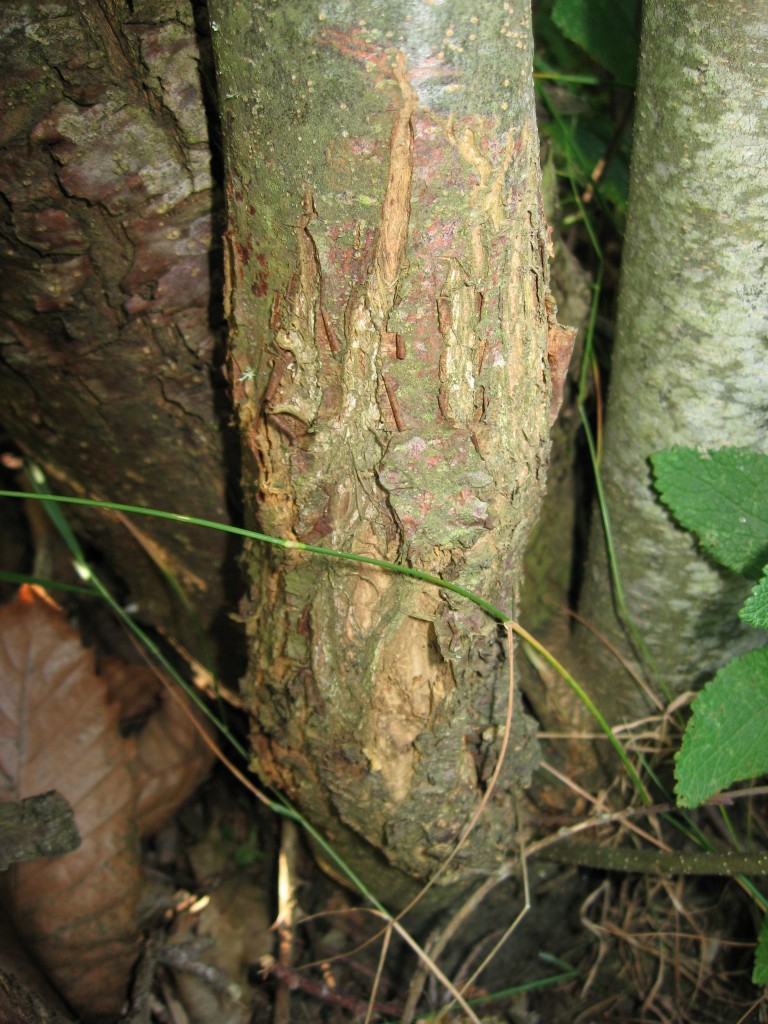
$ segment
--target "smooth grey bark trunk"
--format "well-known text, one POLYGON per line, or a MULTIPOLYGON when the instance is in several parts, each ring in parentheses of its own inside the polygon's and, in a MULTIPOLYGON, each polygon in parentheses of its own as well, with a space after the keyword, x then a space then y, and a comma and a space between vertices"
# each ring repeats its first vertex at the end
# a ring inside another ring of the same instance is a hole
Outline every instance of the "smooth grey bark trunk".
MULTIPOLYGON (((695 540, 676 526, 651 489, 648 456, 674 444, 706 449, 740 445, 768 453, 768 268, 765 231, 768 224, 768 7, 763 3, 723 4, 650 0, 645 4, 627 230, 614 361, 611 374, 602 471, 629 612, 672 694, 693 687, 756 637, 739 625, 735 615, 749 587, 720 569, 698 550, 695 540)), ((585 634, 580 650, 593 667, 590 688, 604 713, 613 721, 642 714, 648 703, 637 688, 628 689, 622 668, 600 644, 585 634)), ((592 536, 581 613, 602 632, 620 643, 625 639, 614 612, 601 528, 597 524, 592 536)))
MULTIPOLYGON (((252 6, 214 0, 211 11, 227 173, 229 316, 233 381, 246 460, 244 490, 264 532, 408 564, 464 585, 514 615, 522 573, 522 555, 543 494, 550 419, 573 337, 556 324, 547 282, 546 230, 541 209, 528 4, 475 4, 270 2, 252 6)), ((382 571, 254 549, 248 557, 253 586, 250 666, 246 682, 258 768, 264 778, 280 786, 373 885, 396 904, 396 876, 426 877, 445 858, 476 807, 498 757, 509 688, 505 644, 496 624, 464 601, 382 571)), ((507 760, 494 808, 484 817, 451 875, 455 879, 499 863, 514 840, 513 793, 528 780, 535 758, 532 723, 517 702, 507 760)))

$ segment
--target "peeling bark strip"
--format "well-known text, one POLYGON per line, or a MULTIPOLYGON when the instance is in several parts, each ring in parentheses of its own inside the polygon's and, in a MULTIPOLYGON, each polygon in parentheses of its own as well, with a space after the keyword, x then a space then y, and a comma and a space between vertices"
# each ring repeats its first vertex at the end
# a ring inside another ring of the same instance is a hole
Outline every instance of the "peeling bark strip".
POLYGON ((576 328, 564 327, 558 323, 556 317, 557 310, 553 298, 548 295, 545 301, 548 327, 547 346, 547 357, 550 373, 551 394, 550 401, 550 423, 555 422, 562 403, 564 388, 573 352, 577 332, 576 328))
POLYGON ((402 95, 402 104, 391 132, 388 181, 382 209, 379 236, 369 282, 368 297, 376 326, 382 331, 386 329, 386 320, 394 302, 401 266, 406 250, 411 203, 411 191, 413 167, 413 127, 411 120, 418 99, 407 78, 405 54, 398 50, 394 71, 402 95))
MULTIPOLYGON (((338 0, 292 5, 269 0, 257 5, 211 0, 229 186, 228 228, 252 253, 235 277, 231 314, 232 363, 255 370, 237 405, 246 460, 243 493, 259 495, 256 513, 263 531, 406 563, 459 582, 514 614, 525 542, 538 513, 546 469, 550 398, 547 359, 546 269, 539 240, 545 233, 539 195, 528 4, 478 0, 469 13, 463 0, 389 5, 360 0, 351 25, 348 5, 338 0), (274 386, 270 377, 281 353, 292 358, 274 386)), ((252 595, 250 664, 244 686, 252 714, 254 746, 263 778, 281 787, 374 887, 399 902, 398 884, 432 874, 478 805, 498 754, 498 725, 505 720, 508 680, 504 643, 494 623, 472 606, 369 566, 309 561, 304 555, 253 550, 248 556, 252 595)), ((495 806, 474 832, 464 855, 453 863, 455 881, 505 858, 515 830, 512 793, 527 781, 537 758, 532 723, 517 704, 495 806)))
POLYGON ((332 325, 325 311, 321 307, 320 312, 320 322, 322 323, 325 334, 326 342, 331 352, 335 354, 339 353, 340 347, 332 325))
POLYGON ((385 373, 382 378, 388 399, 391 407, 394 420, 398 431, 402 432, 405 428, 404 424, 397 400, 394 391, 392 383, 385 373))
POLYGON ((564 388, 573 351, 577 330, 554 323, 549 329, 548 336, 547 358, 549 363, 551 384, 550 415, 551 424, 555 422, 562 403, 564 388))

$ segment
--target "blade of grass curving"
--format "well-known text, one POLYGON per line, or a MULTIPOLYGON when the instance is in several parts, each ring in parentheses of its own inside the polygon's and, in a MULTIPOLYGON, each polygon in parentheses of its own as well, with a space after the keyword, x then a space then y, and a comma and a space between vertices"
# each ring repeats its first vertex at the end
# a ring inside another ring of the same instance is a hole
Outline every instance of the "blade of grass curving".
MULTIPOLYGON (((501 624, 511 629, 544 657, 584 704, 611 743, 633 782, 643 794, 645 790, 623 748, 605 719, 583 689, 563 666, 528 632, 497 607, 465 588, 414 568, 367 556, 270 536, 245 528, 192 516, 122 503, 61 495, 43 494, 1 489, 0 496, 25 500, 40 500, 45 502, 46 507, 61 504, 110 509, 132 514, 154 517, 220 531, 265 543, 288 550, 301 551, 322 556, 371 565, 418 580, 463 597, 484 610, 501 624)), ((110 595, 110 602, 131 625, 132 632, 139 628, 110 595)), ((75 540, 75 550, 80 550, 75 540)))
MULTIPOLYGON (((650 799, 623 748, 600 711, 583 689, 559 662, 529 633, 498 608, 473 593, 458 585, 413 568, 372 557, 274 537, 243 528, 187 515, 113 502, 57 495, 0 490, 0 497, 35 498, 45 501, 47 507, 59 503, 111 509, 134 514, 145 515, 227 532, 290 550, 299 550, 324 556, 368 564, 417 579, 442 589, 451 591, 471 601, 517 634, 543 656, 571 688, 594 718, 611 743, 633 782, 646 801, 650 799)), ((109 602, 130 625, 132 631, 141 629, 108 594, 109 602)), ((56 518, 63 520, 73 540, 73 554, 78 551, 81 562, 86 563, 81 550, 59 510, 56 518)), ((152 643, 153 653, 163 656, 156 645, 152 643)))
MULTIPOLYGON (((112 508, 124 512, 147 515, 222 530, 285 548, 375 565, 393 572, 413 577, 443 589, 448 589, 480 606, 544 657, 573 690, 591 714, 613 746, 631 780, 646 803, 650 803, 650 797, 621 744, 595 704, 567 670, 533 636, 490 603, 459 586, 409 567, 365 556, 268 536, 242 528, 189 516, 116 503, 53 495, 46 488, 42 473, 36 481, 42 491, 32 495, 25 492, 0 491, 0 496, 38 499, 43 501, 69 547, 78 572, 110 606, 115 614, 171 676, 245 760, 248 754, 226 726, 211 710, 169 661, 158 646, 119 604, 90 568, 80 546, 56 503, 112 508)), ((389 913, 319 832, 279 793, 276 800, 268 803, 274 812, 288 816, 304 827, 353 885, 405 939, 407 933, 398 922, 402 914, 393 919, 389 913)), ((419 895, 420 899, 443 873, 474 827, 486 805, 493 787, 489 785, 485 795, 463 832, 457 845, 419 895)), ((509 734, 513 692, 510 688, 504 738, 492 782, 500 771, 509 734)), ((441 972, 422 950, 419 955, 438 978, 441 972)), ((460 1006, 464 1003, 455 989, 452 994, 460 1006)), ((405 940, 417 947, 409 935, 405 940)))
POLYGON ((28 498, 34 497, 45 501, 45 510, 64 541, 75 562, 86 563, 86 558, 78 541, 66 518, 61 511, 56 500, 45 500, 49 497, 53 498, 45 475, 40 467, 32 462, 25 461, 25 467, 31 484, 34 489, 34 495, 28 495, 28 498))
POLYGON ((594 718, 603 732, 609 740, 621 761, 629 777, 646 803, 650 803, 650 797, 643 783, 637 774, 622 745, 615 735, 607 721, 589 696, 575 679, 555 657, 538 641, 530 633, 517 623, 512 623, 511 627, 515 633, 523 639, 541 656, 546 660, 565 681, 594 718))
MULTIPOLYGON (((108 509, 169 520, 230 533, 289 550, 298 550, 323 556, 367 564, 410 577, 462 596, 481 608, 519 636, 549 662, 587 708, 611 743, 633 782, 646 801, 650 799, 623 748, 602 714, 580 685, 550 652, 522 627, 501 610, 465 588, 414 568, 359 554, 341 551, 288 539, 278 538, 241 527, 182 514, 121 503, 52 494, 47 490, 35 493, 0 490, 0 497, 43 500, 48 509, 53 511, 52 518, 70 547, 71 553, 83 566, 88 576, 95 580, 76 539, 57 504, 67 504, 108 509)), ((156 645, 102 586, 100 592, 133 632, 145 636, 150 650, 184 687, 188 686, 170 664, 156 645)), ((39 468, 35 467, 42 486, 45 479, 39 468)), ((204 705, 195 693, 192 699, 204 705)), ((235 748, 243 752, 235 740, 235 748)))
POLYGON ((115 516, 146 554, 161 575, 169 590, 178 601, 194 629, 195 638, 206 670, 212 674, 213 659, 205 628, 187 592, 178 579, 176 574, 168 565, 161 546, 153 541, 145 532, 137 528, 125 514, 117 512, 115 516))
MULTIPOLYGON (((176 578, 159 557, 151 540, 134 527, 123 514, 116 510, 122 524, 142 548, 161 574, 167 586, 187 614, 195 629, 200 647, 207 659, 209 670, 212 663, 202 624, 183 588, 179 584, 176 578)), ((85 564, 85 556, 77 539, 66 518, 53 502, 46 502, 46 510, 68 548, 74 560, 85 564)), ((29 480, 36 493, 43 497, 48 497, 52 494, 45 474, 40 466, 29 460, 25 460, 24 466, 29 480)))
MULTIPOLYGON (((33 480, 40 493, 0 491, 0 496, 42 500, 70 549, 78 572, 109 605, 117 616, 226 737, 244 758, 249 756, 236 739, 178 673, 154 642, 115 600, 88 565, 81 548, 58 505, 69 504, 110 509, 124 513, 153 516, 182 523, 220 530, 290 550, 299 550, 314 554, 373 565, 398 574, 408 576, 462 596, 480 607, 540 653, 561 676, 583 702, 613 745, 634 784, 648 801, 644 788, 619 742, 598 709, 575 680, 542 645, 495 606, 462 587, 413 568, 366 556, 269 536, 253 531, 191 516, 113 502, 54 495, 47 489, 43 475, 38 471, 33 480)), ((454 1000, 474 1020, 478 1020, 461 994, 399 922, 399 917, 394 919, 324 838, 285 798, 278 794, 275 801, 264 798, 273 811, 295 820, 315 839, 330 859, 374 908, 417 954, 430 971, 450 992, 454 1000)), ((462 835, 462 842, 474 826, 488 800, 483 800, 462 835)), ((512 698, 511 692, 504 739, 505 745, 509 732, 509 720, 512 698)), ((448 866, 449 858, 427 886, 427 889, 448 866)), ((500 757, 497 771, 504 757, 500 757)))
POLYGON ((450 591, 471 601, 501 623, 508 621, 509 616, 484 599, 460 586, 411 567, 360 554, 336 550, 289 539, 275 537, 245 528, 192 516, 151 508, 115 502, 61 495, 41 494, 11 490, 0 490, 0 496, 28 500, 42 500, 48 505, 54 502, 116 511, 158 518, 228 533, 289 550, 302 551, 327 557, 367 564, 422 581, 444 590, 450 591))
MULTIPOLYGON (((69 502, 62 501, 62 496, 53 496, 47 487, 45 476, 37 466, 33 466, 30 476, 37 491, 25 497, 42 500, 47 511, 68 547, 77 573, 90 587, 91 592, 105 600, 118 619, 140 642, 142 646, 185 693, 247 763, 249 754, 227 727, 213 712, 177 670, 154 640, 123 608, 89 565, 80 544, 57 504, 68 503, 105 507, 117 504, 87 499, 73 499, 69 502)), ((315 838, 363 896, 371 901, 378 910, 386 915, 386 910, 376 899, 316 830, 280 795, 278 802, 262 796, 272 811, 296 820, 315 838)), ((189 518, 169 513, 159 517, 183 520, 189 518)), ((120 511, 139 511, 138 507, 128 506, 120 511)), ((18 493, 10 492, 3 496, 16 497, 18 493)))
POLYGON ((75 584, 71 584, 23 573, 0 570, 0 581, 12 584, 31 584, 40 586, 49 591, 54 590, 76 594, 83 597, 94 597, 98 596, 91 587, 75 584))
POLYGON ((602 646, 609 650, 623 669, 634 681, 636 685, 640 688, 651 703, 655 705, 657 710, 663 713, 665 706, 648 685, 638 671, 611 640, 587 620, 573 610, 562 605, 558 605, 559 610, 573 619, 593 634, 599 641, 602 646))

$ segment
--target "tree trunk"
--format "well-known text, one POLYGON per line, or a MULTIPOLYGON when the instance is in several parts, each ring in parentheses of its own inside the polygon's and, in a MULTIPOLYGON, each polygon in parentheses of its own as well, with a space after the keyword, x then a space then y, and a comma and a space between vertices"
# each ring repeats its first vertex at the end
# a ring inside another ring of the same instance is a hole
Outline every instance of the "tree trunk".
MULTIPOLYGON (((46 467, 55 489, 226 520, 224 439, 220 427, 223 377, 216 388, 217 300, 211 300, 213 198, 209 142, 202 97, 191 7, 155 0, 131 4, 61 2, 51 5, 14 0, 2 5, 2 117, 0 124, 0 227, 4 243, 0 264, 0 407, 5 430, 46 467)), ((164 575, 173 576, 204 627, 210 626, 223 607, 226 545, 221 535, 145 520, 127 525, 113 515, 91 513, 78 517, 81 527, 126 582, 145 619, 160 625, 201 654, 200 636, 164 575)))
MULTIPOLYGON (((629 206, 616 343, 611 377, 602 471, 629 612, 672 694, 692 687, 760 635, 739 625, 736 614, 749 585, 719 569, 699 550, 693 538, 678 528, 651 489, 648 458, 655 451, 677 444, 706 449, 738 444, 768 453, 765 412, 768 389, 768 281, 764 251, 768 206, 765 176, 768 165, 767 14, 761 3, 732 6, 648 0, 645 7, 629 206)), ((620 665, 593 637, 584 637, 581 651, 592 667, 590 689, 602 710, 613 722, 643 714, 648 705, 642 693, 616 683, 620 665)), ((600 525, 595 527, 581 612, 598 629, 622 645, 622 631, 614 613, 600 525)))
MULTIPOLYGON (((245 460, 244 492, 265 533, 400 562, 461 584, 515 615, 526 539, 537 517, 545 479, 554 376, 561 380, 571 335, 557 328, 548 287, 545 225, 541 211, 528 4, 315 3, 245 5, 213 0, 211 14, 226 163, 228 308, 233 379, 245 460)), ((398 877, 425 878, 444 859, 479 801, 498 755, 508 693, 507 647, 496 623, 463 600, 371 567, 255 548, 247 556, 253 581, 250 664, 246 682, 259 772, 289 795, 349 860, 395 902, 398 877), (378 850, 397 871, 386 875, 378 850)), ((493 809, 479 823, 451 878, 498 864, 515 838, 511 795, 528 781, 536 757, 532 726, 517 698, 507 758, 493 809)))

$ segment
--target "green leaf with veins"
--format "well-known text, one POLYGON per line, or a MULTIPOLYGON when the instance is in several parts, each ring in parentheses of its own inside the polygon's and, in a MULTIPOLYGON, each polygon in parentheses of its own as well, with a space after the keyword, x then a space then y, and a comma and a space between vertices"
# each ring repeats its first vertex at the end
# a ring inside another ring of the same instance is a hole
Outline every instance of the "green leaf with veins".
POLYGON ((768 646, 733 659, 723 667, 695 698, 692 705, 693 714, 685 732, 681 748, 676 757, 676 768, 678 805, 693 808, 737 781, 754 778, 768 772, 768 646))
POLYGON ((751 594, 740 611, 739 616, 742 620, 757 628, 768 630, 768 565, 763 570, 763 575, 760 581, 753 589, 751 594))
POLYGON ((651 456, 656 486, 662 500, 682 526, 695 533, 705 551, 717 561, 734 572, 757 580, 768 557, 768 456, 747 448, 725 448, 704 453, 688 448, 674 447, 651 456))

